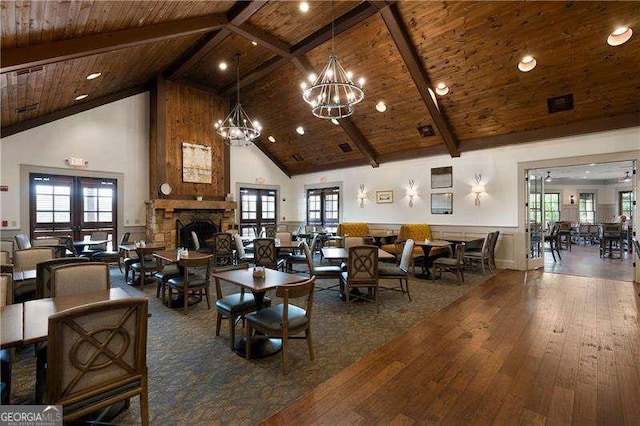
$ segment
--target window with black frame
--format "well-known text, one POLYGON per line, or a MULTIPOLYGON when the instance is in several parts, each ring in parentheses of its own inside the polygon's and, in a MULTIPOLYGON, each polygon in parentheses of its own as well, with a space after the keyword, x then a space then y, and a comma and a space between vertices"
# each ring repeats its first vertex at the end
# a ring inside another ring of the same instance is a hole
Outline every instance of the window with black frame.
POLYGON ((628 219, 632 218, 633 204, 633 191, 620 191, 619 193, 618 206, 618 210, 620 215, 624 215, 628 219))
POLYGON ((330 187, 326 188, 307 189, 307 224, 312 225, 325 227, 334 227, 338 225, 339 217, 340 191, 338 187, 330 187))
POLYGON ((275 227, 277 222, 277 189, 240 188, 240 216, 239 231, 242 236, 246 236, 251 238, 255 238, 259 236, 262 229, 269 227, 275 227))
POLYGON ((544 196, 545 200, 544 205, 545 218, 548 223, 560 221, 560 193, 545 193, 544 196))

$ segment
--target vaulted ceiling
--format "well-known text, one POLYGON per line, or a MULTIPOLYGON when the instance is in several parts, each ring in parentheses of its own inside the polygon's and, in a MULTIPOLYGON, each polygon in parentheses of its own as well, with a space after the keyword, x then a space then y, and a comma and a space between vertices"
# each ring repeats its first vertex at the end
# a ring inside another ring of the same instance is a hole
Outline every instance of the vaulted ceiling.
POLYGON ((640 30, 640 2, 400 2, 310 1, 310 10, 303 14, 295 1, 218 2, 214 1, 49 1, 1 1, 2 46, 0 84, 2 137, 143 91, 159 76, 234 99, 236 90, 234 55, 240 52, 241 100, 250 117, 260 120, 264 131, 256 144, 288 175, 367 164, 375 167, 384 162, 447 153, 454 157, 468 151, 575 134, 640 125, 640 39, 636 33, 627 43, 612 48, 605 39, 616 27, 625 26, 640 30), (335 50, 343 67, 366 79, 364 100, 356 106, 354 114, 336 124, 314 117, 302 99, 300 84, 311 71, 319 72, 326 64, 331 47, 331 22, 335 26, 335 50), (572 94, 573 109, 549 113, 548 99, 572 94), (538 67, 524 74, 516 66, 524 55, 534 56, 538 67), (451 88, 446 96, 432 96, 428 91, 441 81, 451 88), (434 135, 423 137, 418 131, 419 126, 431 126, 434 135), (375 106, 381 100, 388 105, 385 113, 376 112, 375 106), (99 79, 86 80, 87 74, 101 72, 99 79), (230 64, 225 72, 218 67, 221 60, 230 64), (295 133, 297 126, 305 127, 305 135, 295 133), (79 94, 89 97, 76 101, 79 94))

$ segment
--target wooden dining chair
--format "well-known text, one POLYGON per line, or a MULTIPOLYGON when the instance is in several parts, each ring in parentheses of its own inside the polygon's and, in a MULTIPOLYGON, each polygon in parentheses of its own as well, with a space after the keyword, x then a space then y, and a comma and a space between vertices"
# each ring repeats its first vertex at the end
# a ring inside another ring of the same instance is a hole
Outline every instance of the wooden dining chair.
POLYGON ((432 282, 435 282, 436 278, 441 278, 443 272, 450 272, 456 274, 456 281, 458 285, 464 282, 464 265, 465 243, 458 243, 455 247, 455 254, 453 258, 440 257, 433 262, 432 282))
POLYGON ((51 276, 50 285, 51 297, 69 296, 98 291, 110 290, 111 286, 109 265, 101 262, 85 262, 81 263, 65 264, 51 268, 51 276))
POLYGON ((51 286, 52 268, 63 265, 70 264, 90 262, 90 259, 85 257, 64 257, 62 258, 56 258, 41 262, 36 265, 36 281, 35 279, 36 287, 36 299, 51 297, 51 286))
POLYGON ((378 267, 378 272, 379 280, 397 279, 399 282, 399 287, 389 287, 380 285, 380 289, 391 290, 396 290, 400 291, 404 294, 406 293, 409 300, 412 300, 409 290, 409 281, 408 277, 412 262, 414 243, 413 239, 407 239, 404 243, 399 265, 398 266, 381 263, 378 267))
POLYGON ((116 403, 136 396, 140 397, 140 413, 142 425, 149 425, 148 400, 148 371, 146 357, 147 339, 148 303, 147 298, 128 298, 94 303, 62 311, 49 317, 46 363, 44 375, 46 379, 46 394, 41 401, 45 404, 63 406, 63 420, 65 424, 80 419, 90 413, 108 408, 116 403))
POLYGON ((245 353, 246 359, 250 359, 252 341, 257 339, 280 338, 282 342, 282 362, 284 374, 288 374, 289 364, 288 356, 289 352, 289 340, 302 333, 306 334, 302 338, 306 339, 310 358, 313 362, 314 356, 311 332, 311 317, 313 305, 314 288, 315 276, 304 282, 276 287, 276 296, 283 299, 283 303, 254 312, 246 315, 247 327, 247 343, 245 347, 245 353), (305 299, 303 307, 294 304, 294 299, 305 299))
MULTIPOLYGON (((16 250, 14 253, 14 272, 17 271, 36 270, 38 263, 56 258, 55 257, 54 249, 47 247, 39 247, 35 248, 20 250, 16 250)), ((35 278, 33 279, 23 280, 19 282, 14 282, 14 300, 22 301, 30 299, 35 297, 36 289, 35 278)))
POLYGON ((261 266, 277 270, 284 270, 286 263, 284 259, 278 259, 275 244, 275 240, 272 238, 259 238, 254 240, 254 261, 256 266, 261 266))
POLYGON ((215 233, 212 238, 213 240, 213 248, 212 252, 213 254, 214 266, 232 265, 234 257, 233 248, 233 239, 230 233, 222 232, 220 233, 215 233))
MULTIPOLYGON (((221 281, 217 276, 214 281, 216 292, 216 336, 220 336, 221 325, 223 320, 227 319, 229 323, 230 343, 230 347, 233 352, 235 341, 235 329, 238 322, 242 319, 244 324, 244 316, 249 313, 255 311, 257 308, 253 293, 245 291, 242 287, 239 292, 231 293, 225 295, 222 289, 221 281)), ((248 263, 213 268, 213 272, 219 272, 242 269, 248 269, 248 263)), ((263 308, 271 306, 271 301, 268 297, 264 297, 262 304, 263 308)))
POLYGON ((378 247, 369 245, 364 246, 357 246, 349 248, 347 271, 341 273, 341 293, 345 295, 347 304, 347 312, 350 309, 351 299, 367 301, 366 294, 373 293, 376 308, 376 312, 379 312, 379 286, 378 263, 378 247), (361 289, 367 289, 367 293, 352 292, 351 290, 359 290, 361 289))
POLYGON ((167 298, 169 307, 172 307, 172 290, 183 295, 184 302, 183 307, 185 316, 188 312, 188 301, 190 293, 198 294, 201 299, 204 293, 209 311, 211 309, 210 292, 210 280, 211 264, 212 254, 201 258, 192 258, 184 257, 179 260, 179 265, 183 270, 183 274, 169 279, 167 282, 168 298, 167 298), (198 272, 189 271, 190 268, 201 268, 198 272))
POLYGON ((137 247, 136 250, 139 261, 132 264, 130 267, 134 274, 132 281, 136 280, 134 275, 138 274, 140 285, 140 290, 143 291, 145 283, 148 277, 153 277, 154 274, 158 272, 158 264, 153 255, 153 251, 161 251, 166 248, 163 246, 154 246, 152 247, 137 247))
POLYGON ((234 234, 234 238, 236 253, 236 263, 254 263, 254 257, 253 253, 248 253, 246 252, 242 238, 240 234, 234 234))
MULTIPOLYGON (((12 360, 13 356, 10 349, 2 349, 0 352, 0 403, 3 405, 7 405, 10 403, 11 387, 12 382, 11 378, 12 374, 12 360)), ((13 302, 12 274, 8 273, 0 273, 0 307, 12 304, 13 302)))

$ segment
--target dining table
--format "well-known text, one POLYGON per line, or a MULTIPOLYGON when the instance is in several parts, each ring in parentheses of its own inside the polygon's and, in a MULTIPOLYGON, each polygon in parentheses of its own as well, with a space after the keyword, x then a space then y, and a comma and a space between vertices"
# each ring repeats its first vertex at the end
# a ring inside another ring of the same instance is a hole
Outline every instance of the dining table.
POLYGON ((82 253, 83 250, 85 246, 88 246, 105 244, 111 241, 111 239, 89 240, 91 239, 87 240, 81 240, 73 241, 72 243, 75 249, 78 254, 82 253))
MULTIPOLYGON (((255 267, 249 268, 215 272, 211 274, 214 278, 234 284, 249 290, 254 296, 257 311, 262 309, 266 291, 277 288, 276 287, 300 282, 310 279, 305 275, 291 274, 267 268, 263 268, 264 272, 264 276, 254 276, 255 267)), ((262 339, 252 342, 250 358, 260 358, 272 355, 281 350, 282 344, 280 339, 262 339)), ((244 337, 234 344, 234 352, 240 356, 245 358, 246 337, 244 337)))
POLYGON ((48 337, 48 320, 50 316, 59 312, 76 307, 102 301, 122 299, 132 297, 120 288, 112 288, 104 291, 90 292, 76 295, 37 299, 15 304, 8 305, 0 308, 0 322, 2 334, 0 337, 1 347, 5 348, 36 343, 46 341, 48 337))
MULTIPOLYGON (((348 260, 348 250, 344 248, 336 247, 322 247, 322 254, 324 259, 331 260, 348 260)), ((378 249, 378 260, 395 260, 395 256, 379 248, 378 249)))
MULTIPOLYGON (((194 250, 188 252, 188 256, 184 256, 184 254, 178 256, 178 250, 160 250, 153 253, 154 257, 159 259, 166 263, 177 264, 179 270, 181 274, 184 274, 184 267, 180 260, 187 258, 190 259, 200 259, 213 256, 211 254, 198 252, 194 250)), ((183 293, 179 293, 172 298, 171 308, 182 308, 184 305, 183 293)), ((191 296, 188 301, 188 305, 191 306, 201 301, 201 297, 191 296)), ((163 302, 169 307, 168 301, 163 302)))
MULTIPOLYGON (((426 262, 427 258, 428 258, 432 248, 437 247, 444 247, 451 246, 453 242, 446 240, 433 240, 427 239, 425 240, 420 240, 414 241, 414 245, 422 248, 425 258, 422 262, 426 262)), ((418 278, 430 279, 430 272, 428 266, 426 269, 426 273, 421 274, 415 276, 418 278)))

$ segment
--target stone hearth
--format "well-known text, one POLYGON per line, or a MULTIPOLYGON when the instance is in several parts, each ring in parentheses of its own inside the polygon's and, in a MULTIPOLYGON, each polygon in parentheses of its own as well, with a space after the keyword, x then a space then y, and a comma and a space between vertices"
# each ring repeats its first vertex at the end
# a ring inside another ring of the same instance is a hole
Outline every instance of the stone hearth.
POLYGON ((175 249, 178 239, 176 228, 176 219, 180 220, 184 225, 196 221, 211 221, 223 231, 234 229, 235 225, 235 210, 237 206, 237 202, 218 201, 175 200, 159 199, 146 202, 146 240, 165 244, 166 249, 175 249))

